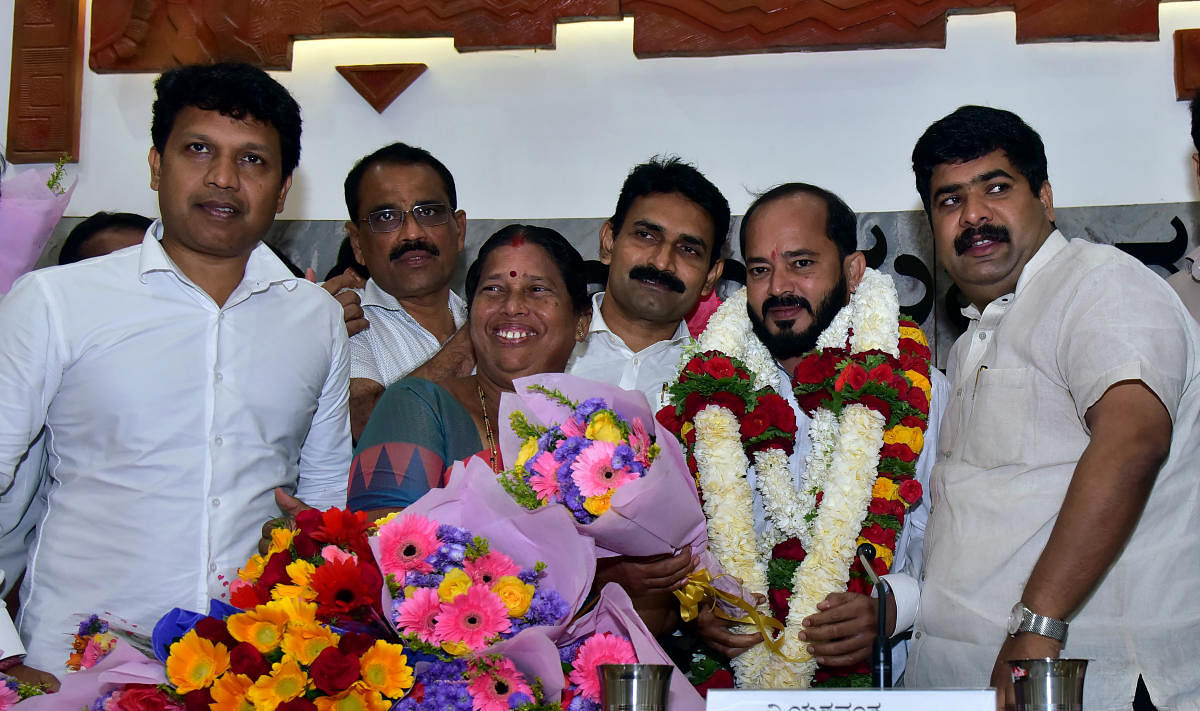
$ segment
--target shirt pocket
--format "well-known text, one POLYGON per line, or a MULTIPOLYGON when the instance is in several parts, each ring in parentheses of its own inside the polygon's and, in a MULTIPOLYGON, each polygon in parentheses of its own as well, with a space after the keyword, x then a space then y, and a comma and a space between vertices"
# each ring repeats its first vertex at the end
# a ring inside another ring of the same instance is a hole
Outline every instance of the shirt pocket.
POLYGON ((978 373, 975 385, 970 420, 963 441, 962 458, 965 462, 983 468, 1026 464, 1027 450, 1031 443, 1030 429, 1035 415, 1034 393, 1030 385, 1030 373, 1028 369, 998 369, 982 368, 978 373))

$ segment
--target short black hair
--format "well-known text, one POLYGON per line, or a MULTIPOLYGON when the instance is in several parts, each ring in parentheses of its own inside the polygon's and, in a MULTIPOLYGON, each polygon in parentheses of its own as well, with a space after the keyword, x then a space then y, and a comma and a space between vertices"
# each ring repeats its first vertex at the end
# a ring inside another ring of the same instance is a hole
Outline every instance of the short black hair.
POLYGON ((930 207, 930 197, 932 173, 937 166, 948 163, 961 163, 971 161, 998 150, 1003 151, 1008 159, 1027 181, 1032 192, 1037 196, 1048 179, 1047 161, 1043 142, 1038 133, 1013 112, 990 107, 969 105, 961 107, 931 125, 918 140, 912 154, 916 186, 928 214, 930 207))
POLYGON ((283 178, 290 176, 298 164, 300 153, 301 121, 299 106, 287 90, 263 70, 247 64, 230 62, 207 65, 188 65, 164 72, 155 82, 156 97, 152 109, 151 137, 155 148, 162 154, 177 114, 187 106, 214 112, 239 120, 250 118, 273 126, 279 135, 283 178))
POLYGON ((81 260, 80 252, 83 245, 98 232, 109 229, 131 229, 145 232, 153 222, 151 218, 132 213, 100 211, 83 220, 70 231, 59 253, 58 261, 59 265, 74 263, 81 260))
POLYGON ((1200 153, 1200 91, 1198 91, 1189 104, 1191 120, 1191 135, 1195 149, 1200 153))
POLYGON ((627 213, 636 199, 647 195, 679 193, 705 211, 713 224, 714 234, 713 247, 710 256, 710 267, 722 256, 729 229, 730 217, 729 204, 718 188, 693 166, 674 156, 667 157, 655 156, 647 161, 634 167, 624 182, 613 215, 610 219, 614 235, 619 234, 623 226, 627 213))
POLYGON ((798 195, 811 195, 824 201, 827 211, 825 233, 837 248, 839 259, 843 259, 857 250, 857 216, 841 198, 829 190, 811 184, 800 182, 791 182, 776 186, 758 196, 747 209, 740 224, 739 233, 739 245, 744 261, 747 257, 745 248, 747 228, 753 214, 761 207, 773 201, 798 195))
POLYGON ((465 294, 469 309, 473 302, 482 276, 483 266, 491 252, 500 247, 509 245, 520 238, 543 248, 557 267, 566 286, 576 313, 582 314, 590 310, 591 304, 587 289, 584 261, 578 250, 559 233, 553 229, 532 225, 510 224, 491 235, 480 247, 476 257, 468 269, 465 282, 465 294))
POLYGON ((435 171, 442 180, 452 212, 457 210, 457 199, 454 179, 447 167, 427 150, 400 142, 396 142, 383 147, 364 157, 355 164, 344 181, 344 192, 346 204, 351 222, 359 221, 359 196, 361 181, 367 169, 376 164, 409 165, 415 164, 426 165, 435 171))

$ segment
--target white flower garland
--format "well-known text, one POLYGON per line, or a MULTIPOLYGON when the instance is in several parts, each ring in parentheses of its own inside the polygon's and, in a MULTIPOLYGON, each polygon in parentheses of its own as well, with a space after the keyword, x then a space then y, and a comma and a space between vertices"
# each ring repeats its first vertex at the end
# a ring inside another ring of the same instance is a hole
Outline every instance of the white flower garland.
MULTIPOLYGON (((783 655, 799 662, 788 662, 760 644, 735 658, 732 664, 739 687, 807 688, 818 665, 798 638, 801 623, 829 593, 844 590, 877 473, 885 423, 881 415, 861 405, 849 405, 838 419, 828 409, 817 410, 808 429, 811 445, 803 491, 795 491, 787 456, 777 448, 755 454, 756 481, 771 530, 754 546, 753 503, 736 418, 725 408, 710 406, 696 416, 697 435, 695 453, 709 524, 710 545, 725 571, 743 580, 747 589, 757 593, 766 591, 766 569, 773 545, 792 536, 800 540, 807 555, 796 571, 781 646, 783 655), (824 491, 821 507, 816 510, 816 492, 824 491)), ((898 298, 891 279, 873 269, 867 269, 857 289, 816 343, 819 348, 842 348, 850 338, 852 352, 877 349, 898 357, 898 298)), ((770 387, 781 393, 781 379, 773 358, 754 334, 746 310, 745 288, 732 295, 715 313, 697 343, 698 351, 716 350, 743 360, 752 371, 756 387, 770 387)))

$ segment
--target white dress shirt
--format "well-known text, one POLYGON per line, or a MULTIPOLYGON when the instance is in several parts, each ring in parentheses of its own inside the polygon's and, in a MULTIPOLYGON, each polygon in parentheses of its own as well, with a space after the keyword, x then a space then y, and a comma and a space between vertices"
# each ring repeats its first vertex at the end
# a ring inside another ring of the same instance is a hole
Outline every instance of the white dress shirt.
POLYGON ((598 292, 592 296, 593 307, 591 324, 587 339, 576 345, 565 369, 566 373, 618 386, 626 390, 642 390, 655 413, 666 403, 663 390, 663 384, 675 379, 680 368, 684 349, 691 339, 686 323, 681 321, 671 339, 657 342, 635 353, 606 325, 601 312, 604 292, 598 292))
MULTIPOLYGON (((889 583, 896 605, 895 633, 899 635, 909 629, 916 619, 920 593, 918 580, 922 570, 922 551, 925 528, 929 515, 928 490, 931 472, 935 461, 940 421, 950 395, 948 378, 931 365, 930 379, 932 390, 928 426, 924 436, 925 445, 916 462, 915 478, 922 484, 924 495, 908 512, 898 538, 890 573, 882 577, 889 583)), ((806 477, 806 458, 813 447, 808 432, 812 420, 799 407, 790 384, 792 375, 780 365, 781 382, 785 384, 781 394, 791 406, 796 418, 797 429, 794 450, 789 460, 796 490, 803 489, 806 477)), ((766 515, 761 495, 755 486, 755 471, 752 465, 746 473, 754 494, 754 510, 755 532, 761 536, 767 531, 766 515)), ((892 649, 893 679, 898 680, 904 671, 909 641, 903 640, 892 649)))
POLYGON ((1128 709, 1140 674, 1158 708, 1200 709, 1200 569, 1200 476, 1200 328, 1163 280, 1134 259, 1112 247, 1064 237, 1055 231, 1025 266, 1014 290, 984 307, 963 309, 972 322, 953 347, 948 366, 953 395, 944 415, 932 485, 932 508, 925 540, 925 575, 906 684, 923 687, 987 687, 995 658, 1006 637, 1006 622, 1047 542, 1072 480, 1088 474, 1075 470, 1091 438, 1084 416, 1113 384, 1139 380, 1159 398, 1174 422, 1171 446, 1137 526, 1121 553, 1070 621, 1062 658, 1089 658, 1086 688, 1088 710, 1128 709))
POLYGON ((1194 318, 1200 320, 1200 248, 1196 248, 1184 257, 1184 268, 1167 277, 1167 281, 1175 291, 1194 318))
MULTIPOLYGON (((13 624, 10 614, 5 609, 0 612, 0 661, 16 656, 25 655, 25 650, 13 624)), ((0 586, 4 586, 5 580, 4 570, 0 569, 0 586)))
POLYGON ((255 550, 261 525, 278 513, 272 490, 280 485, 316 508, 344 504, 350 453, 346 335, 340 307, 320 286, 293 277, 267 247, 259 245, 248 258, 244 278, 221 307, 179 270, 160 245, 161 223, 153 224, 142 244, 91 260, 33 272, 21 278, 0 304, 0 488, 7 485, 32 439, 46 425, 51 484, 46 511, 29 557, 18 625, 29 652, 28 665, 55 671, 64 663, 77 613, 110 612, 148 633, 159 616, 173 606, 204 611, 209 598, 224 595, 230 578, 255 550))
MULTIPOLYGON (((409 314, 395 297, 381 289, 373 279, 369 279, 364 289, 354 289, 360 296, 363 310, 370 327, 350 337, 350 378, 367 378, 386 387, 399 380, 424 363, 441 348, 442 343, 409 314)), ((449 294, 448 306, 456 329, 462 327, 466 317, 466 303, 452 290, 449 294)))

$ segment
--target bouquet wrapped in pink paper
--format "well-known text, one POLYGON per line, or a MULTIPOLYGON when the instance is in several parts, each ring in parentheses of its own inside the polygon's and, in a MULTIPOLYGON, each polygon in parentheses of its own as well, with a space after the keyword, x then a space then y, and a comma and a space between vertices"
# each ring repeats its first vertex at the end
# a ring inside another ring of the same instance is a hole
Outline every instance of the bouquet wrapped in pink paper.
POLYGON ((25 171, 0 185, 0 295, 6 293, 17 278, 32 269, 42 252, 54 228, 64 213, 75 186, 74 181, 66 191, 58 192, 46 186, 54 169, 46 168, 25 171))
POLYGON ((114 698, 128 693, 131 700, 136 697, 149 697, 163 701, 161 706, 145 706, 145 708, 184 709, 178 700, 159 687, 166 683, 163 664, 149 658, 118 638, 109 650, 89 668, 61 676, 61 689, 56 693, 32 697, 20 702, 20 709, 59 711, 63 709, 96 709, 117 708, 108 704, 114 698))
MULTIPOLYGON (((562 707, 580 711, 596 711, 600 709, 600 684, 598 667, 603 664, 625 664, 632 663, 672 665, 670 658, 655 640, 634 609, 626 592, 617 584, 609 583, 601 591, 597 604, 590 612, 573 622, 559 639, 560 659, 566 669, 566 686, 562 696, 562 707)), ((673 711, 701 711, 706 703, 677 668, 672 672, 669 707, 673 711)))
POLYGON ((386 580, 384 604, 385 614, 407 645, 438 656, 466 656, 481 651, 532 626, 555 638, 584 602, 595 570, 592 541, 578 534, 565 511, 557 508, 531 512, 516 504, 498 484, 490 467, 477 457, 454 465, 447 487, 432 490, 402 512, 382 519, 371 544, 386 580))

